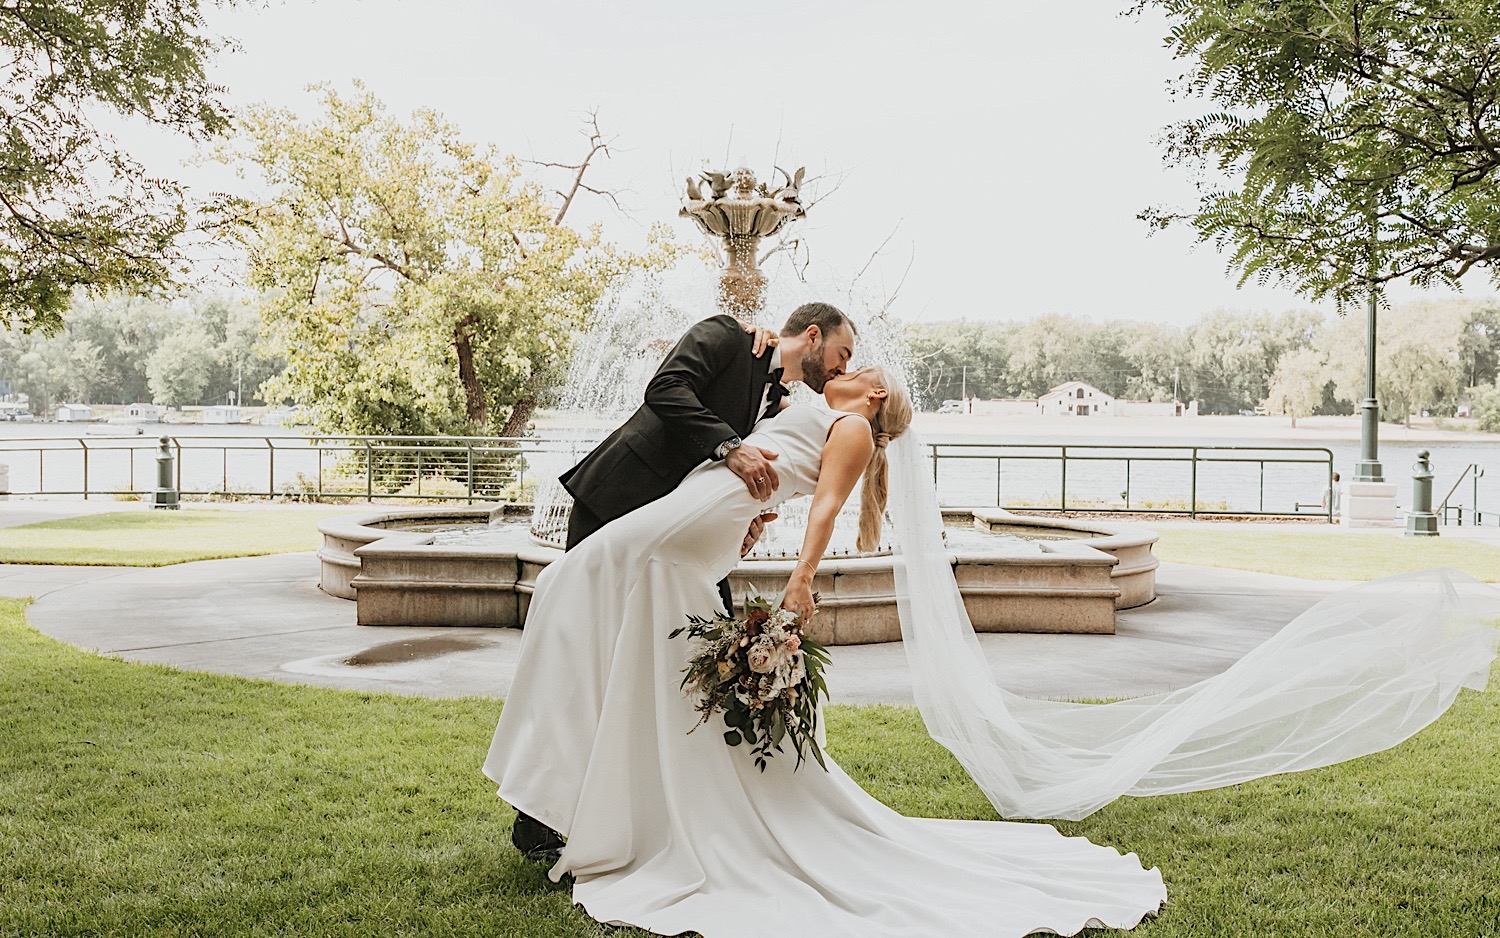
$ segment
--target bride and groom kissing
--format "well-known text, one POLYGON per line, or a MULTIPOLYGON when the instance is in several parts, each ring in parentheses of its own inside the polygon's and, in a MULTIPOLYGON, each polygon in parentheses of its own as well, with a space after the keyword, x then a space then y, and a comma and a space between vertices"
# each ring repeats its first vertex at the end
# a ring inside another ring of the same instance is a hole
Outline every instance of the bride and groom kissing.
POLYGON ((518 814, 512 840, 527 855, 550 862, 551 879, 573 876, 572 897, 596 920, 673 936, 694 931, 708 938, 755 938, 789 929, 826 936, 1071 935, 1087 927, 1132 928, 1166 901, 1162 875, 1135 857, 1039 823, 903 817, 863 791, 830 757, 825 767, 774 758, 762 772, 748 753, 712 733, 689 733, 701 717, 680 685, 692 649, 669 636, 687 620, 730 605, 727 577, 783 500, 812 496, 802 549, 785 585, 781 606, 807 618, 815 613, 812 584, 840 509, 862 479, 858 546, 873 548, 887 514, 894 526, 892 569, 913 693, 931 735, 950 750, 1004 818, 1078 818, 1124 796, 1194 791, 1335 762, 1393 746, 1441 715, 1462 687, 1481 687, 1495 653, 1495 595, 1443 570, 1354 588, 1318 604, 1224 673, 1179 691, 1102 705, 1026 699, 997 688, 967 617, 942 538, 942 518, 918 441, 908 432, 913 406, 897 374, 876 367, 848 371, 857 330, 837 308, 815 302, 795 309, 776 340, 720 315, 691 327, 650 380, 641 409, 561 479, 575 498, 565 554, 542 571, 531 599, 515 677, 482 769, 518 814), (825 406, 786 403, 783 382, 798 380, 824 395, 825 406))
MULTIPOLYGON (((764 503, 780 488, 776 451, 743 443, 757 421, 778 415, 788 392, 786 383, 799 381, 821 395, 829 379, 842 375, 853 355, 856 328, 836 307, 813 302, 795 309, 778 336, 757 328, 744 329, 732 316, 719 315, 695 324, 672 349, 647 386, 645 400, 635 413, 560 479, 573 498, 565 544, 569 552, 608 523, 669 494, 697 465, 716 461, 742 481, 748 493, 764 503)), ((520 811, 511 834, 514 845, 532 859, 556 859, 564 845, 561 835, 520 811)), ((747 553, 775 513, 758 513, 744 535, 741 554, 747 553)), ((718 583, 725 611, 734 611, 727 576, 718 583)))
POLYGON ((688 733, 700 719, 679 685, 691 649, 667 636, 690 615, 707 615, 730 602, 726 579, 777 504, 798 495, 813 497, 804 543, 782 597, 784 609, 813 616, 812 582, 841 507, 862 478, 859 545, 876 541, 888 498, 886 448, 910 426, 913 405, 896 376, 876 367, 849 371, 857 329, 836 307, 815 302, 794 310, 773 346, 726 315, 695 324, 670 352, 646 388, 644 405, 562 479, 575 499, 565 555, 541 573, 531 600, 515 679, 483 768, 518 814, 512 840, 531 857, 548 860, 552 879, 573 876, 573 898, 600 922, 634 925, 662 935, 761 936, 790 924, 819 935, 1024 934, 1042 928, 1068 935, 1092 923, 1129 928, 1165 900, 1161 877, 1135 859, 1039 825, 906 819, 868 795, 829 758, 826 769, 773 759, 765 771, 714 733, 688 733), (823 394, 826 406, 786 404, 783 382, 796 380, 823 394))

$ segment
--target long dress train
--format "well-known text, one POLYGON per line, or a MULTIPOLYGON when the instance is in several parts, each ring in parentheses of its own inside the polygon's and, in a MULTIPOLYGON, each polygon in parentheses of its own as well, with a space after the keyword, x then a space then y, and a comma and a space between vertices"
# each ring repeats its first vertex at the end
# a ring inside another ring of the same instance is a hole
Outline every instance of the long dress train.
MULTIPOLYGON (((694 930, 710 938, 756 938, 786 928, 821 936, 1018 936, 1040 931, 1069 935, 1089 926, 1131 928, 1166 899, 1160 874, 1131 855, 1060 834, 1047 824, 916 819, 898 815, 861 790, 830 758, 827 771, 782 754, 762 774, 745 747, 728 747, 715 721, 690 734, 699 717, 678 686, 691 649, 687 639, 666 637, 691 614, 706 615, 719 606, 715 584, 736 564, 742 534, 755 514, 766 509, 723 464, 704 464, 669 495, 609 524, 542 573, 532 599, 516 677, 483 769, 503 799, 569 837, 551 876, 574 875, 573 897, 596 919, 671 935, 694 930)), ((839 413, 796 405, 758 427, 746 442, 779 452, 777 501, 814 492, 823 443, 839 413)))

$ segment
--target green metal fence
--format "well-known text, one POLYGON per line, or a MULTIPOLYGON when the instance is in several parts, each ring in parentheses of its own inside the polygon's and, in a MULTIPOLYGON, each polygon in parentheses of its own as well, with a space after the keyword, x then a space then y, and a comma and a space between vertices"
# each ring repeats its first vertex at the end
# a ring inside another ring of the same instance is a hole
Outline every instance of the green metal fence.
POLYGON ((1000 507, 1047 511, 1149 512, 1197 517, 1203 515, 1248 515, 1320 517, 1334 521, 1333 451, 1318 447, 1272 447, 1070 444, 963 444, 929 444, 934 483, 942 493, 945 467, 951 471, 956 465, 989 463, 993 465, 994 504, 1000 507), (1059 486, 1051 504, 1022 503, 1006 487, 1004 467, 1007 463, 1038 469, 1028 473, 1034 480, 1043 464, 1050 464, 1059 486), (1255 467, 1254 486, 1245 485, 1248 505, 1216 507, 1200 498, 1205 485, 1222 485, 1227 466, 1255 467), (1142 498, 1137 491, 1143 475, 1155 475, 1152 481, 1160 490, 1164 468, 1182 466, 1177 478, 1164 483, 1182 487, 1171 499, 1181 499, 1181 506, 1157 504, 1142 498), (1118 481, 1118 500, 1079 495, 1077 482, 1084 474, 1096 492, 1103 476, 1118 481), (1276 490, 1268 504, 1268 480, 1276 490))
MULTIPOLYGON (((1285 447, 1134 446, 966 443, 929 445, 934 480, 941 492, 950 476, 963 475, 963 500, 973 505, 987 500, 991 485, 994 505, 1037 510, 1148 511, 1189 515, 1250 514, 1335 517, 1332 497, 1318 502, 1316 489, 1332 491, 1333 452, 1325 448, 1285 447), (1006 464, 1035 468, 1027 474, 1036 477, 1050 463, 1059 488, 1051 504, 1019 503, 1005 485, 1006 464), (1205 486, 1222 485, 1229 466, 1255 466, 1254 483, 1235 482, 1254 504, 1219 508, 1200 497, 1205 486), (1162 487, 1162 468, 1183 466, 1180 476, 1166 483, 1181 507, 1163 507, 1140 495, 1141 488, 1162 487), (1119 483, 1117 503, 1103 504, 1086 490, 1097 487, 1101 472, 1113 472, 1119 483), (1293 487, 1310 501, 1284 497, 1293 487), (960 473, 959 466, 992 466, 960 473), (1268 503, 1268 483, 1279 492, 1268 503)), ((515 500, 528 498, 534 484, 554 477, 588 452, 593 440, 482 437, 167 435, 178 492, 188 496, 294 497, 312 500, 356 499, 515 500)), ((148 434, 128 437, 38 437, 0 440, 0 465, 8 470, 10 494, 121 496, 145 494, 155 486, 158 436, 148 434)))
MULTIPOLYGON (((544 473, 581 455, 579 444, 560 440, 481 437, 361 436, 310 437, 225 435, 167 436, 177 488, 182 495, 215 496, 295 497, 316 500, 350 498, 377 500, 384 498, 486 500, 513 499, 539 478, 534 465, 542 457, 544 473)), ((147 493, 155 486, 158 435, 0 439, 0 462, 8 482, 5 493, 20 495, 125 496, 147 493)))

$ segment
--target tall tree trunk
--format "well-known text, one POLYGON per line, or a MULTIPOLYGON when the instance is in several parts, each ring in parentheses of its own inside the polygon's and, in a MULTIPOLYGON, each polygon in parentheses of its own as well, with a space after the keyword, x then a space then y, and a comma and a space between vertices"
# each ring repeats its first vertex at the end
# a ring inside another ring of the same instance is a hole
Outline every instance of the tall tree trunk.
POLYGON ((544 369, 539 368, 532 370, 525 393, 513 405, 500 435, 506 438, 520 437, 525 434, 528 424, 538 405, 538 400, 547 383, 544 369))
POLYGON ((465 319, 455 328, 454 339, 459 375, 465 393, 466 415, 469 422, 476 429, 482 428, 487 421, 488 409, 481 384, 474 364, 471 331, 474 322, 470 319, 465 319))
POLYGON ((537 400, 533 397, 527 397, 517 401, 513 406, 500 435, 505 438, 519 437, 525 434, 529 421, 537 406, 537 400))

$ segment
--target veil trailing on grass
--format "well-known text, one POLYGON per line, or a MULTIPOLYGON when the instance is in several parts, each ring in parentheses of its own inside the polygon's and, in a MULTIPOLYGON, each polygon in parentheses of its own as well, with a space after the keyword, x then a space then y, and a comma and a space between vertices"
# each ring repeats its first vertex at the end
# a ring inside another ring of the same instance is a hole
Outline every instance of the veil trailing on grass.
POLYGON ((910 430, 890 446, 890 512, 896 535, 895 571, 900 622, 918 705, 931 735, 954 754, 1004 817, 1080 819, 1124 795, 1157 795, 1221 787, 1259 777, 1328 765, 1392 747, 1438 718, 1464 687, 1483 690, 1495 655, 1500 593, 1455 570, 1434 570, 1382 579, 1345 590, 1318 603, 1226 671, 1182 690, 1098 706, 1019 697, 997 686, 967 616, 941 535, 941 517, 920 441, 910 430))

